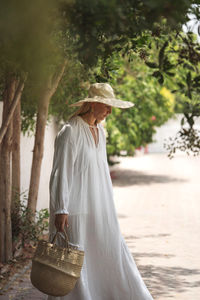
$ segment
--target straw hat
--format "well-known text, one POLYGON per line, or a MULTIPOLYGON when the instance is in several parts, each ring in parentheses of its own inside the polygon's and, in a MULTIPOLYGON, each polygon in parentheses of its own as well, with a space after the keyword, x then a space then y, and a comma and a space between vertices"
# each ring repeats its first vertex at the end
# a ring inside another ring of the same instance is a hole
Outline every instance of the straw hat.
POLYGON ((88 102, 96 102, 103 103, 110 106, 114 107, 123 108, 129 108, 133 106, 134 106, 134 104, 130 102, 121 100, 115 98, 114 92, 111 86, 107 83, 94 83, 96 84, 91 84, 88 93, 88 97, 75 103, 70 105, 72 107, 81 106, 83 103, 88 102))

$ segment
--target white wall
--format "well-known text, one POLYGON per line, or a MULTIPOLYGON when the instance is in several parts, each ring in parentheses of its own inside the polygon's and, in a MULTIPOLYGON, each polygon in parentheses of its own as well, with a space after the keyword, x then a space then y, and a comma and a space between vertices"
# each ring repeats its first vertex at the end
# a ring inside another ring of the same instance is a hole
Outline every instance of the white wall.
MULTIPOLYGON (((57 132, 56 123, 52 121, 49 125, 46 126, 44 146, 44 152, 41 171, 38 197, 37 208, 38 210, 42 208, 47 208, 49 204, 49 178, 52 166, 54 147, 54 140, 57 132)), ((21 191, 27 191, 29 187, 31 168, 33 151, 34 143, 34 136, 30 137, 24 136, 22 134, 21 139, 21 191)))
MULTIPOLYGON (((175 117, 169 120, 163 125, 160 127, 156 128, 156 133, 153 138, 154 142, 148 145, 148 153, 160 153, 167 152, 165 148, 164 147, 164 141, 170 137, 175 137, 176 133, 180 130, 181 126, 181 120, 183 116, 182 114, 177 114, 175 117)), ((197 118, 197 120, 195 120, 195 128, 200 128, 200 122, 197 118)))
MULTIPOLYGON (((37 209, 46 208, 49 206, 49 179, 52 166, 54 147, 54 143, 55 137, 58 131, 58 129, 55 123, 52 118, 52 120, 49 125, 46 126, 45 138, 44 147, 44 155, 43 157, 41 173, 39 190, 38 199, 37 209)), ((34 136, 29 137, 21 135, 21 192, 28 192, 30 177, 31 170, 32 158, 34 143, 34 136)), ((2 112, 3 104, 4 103, 0 102, 0 125, 2 121, 2 112)))
POLYGON ((54 142, 56 135, 58 131, 58 127, 56 125, 55 121, 52 120, 50 124, 46 126, 46 130, 44 146, 44 153, 41 172, 40 185, 39 189, 38 202, 37 209, 39 209, 44 208, 49 206, 49 183, 50 175, 52 167, 54 150, 54 142))
POLYGON ((174 117, 176 118, 170 119, 165 123, 165 124, 160 127, 156 128, 156 132, 153 137, 154 142, 148 145, 148 152, 151 153, 158 153, 167 152, 164 146, 165 139, 167 139, 176 135, 176 134, 180 128, 180 121, 181 117, 179 116, 174 117))

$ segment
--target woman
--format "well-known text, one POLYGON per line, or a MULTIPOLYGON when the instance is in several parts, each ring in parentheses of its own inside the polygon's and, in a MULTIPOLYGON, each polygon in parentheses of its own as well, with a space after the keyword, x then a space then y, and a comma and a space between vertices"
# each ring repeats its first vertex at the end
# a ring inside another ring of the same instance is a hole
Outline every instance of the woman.
POLYGON ((70 242, 85 251, 84 264, 81 272, 81 276, 72 292, 66 296, 62 297, 48 297, 49 300, 57 299, 70 300, 153 300, 142 279, 120 232, 119 226, 114 205, 111 179, 107 162, 106 147, 106 140, 103 128, 100 123, 111 111, 112 106, 122 108, 127 108, 134 105, 129 102, 116 99, 112 89, 110 85, 106 83, 97 83, 91 85, 89 91, 89 97, 72 105, 75 106, 81 106, 80 108, 58 134, 55 144, 55 149, 53 167, 50 182, 50 228, 51 238, 57 230, 62 233, 66 225, 70 242))

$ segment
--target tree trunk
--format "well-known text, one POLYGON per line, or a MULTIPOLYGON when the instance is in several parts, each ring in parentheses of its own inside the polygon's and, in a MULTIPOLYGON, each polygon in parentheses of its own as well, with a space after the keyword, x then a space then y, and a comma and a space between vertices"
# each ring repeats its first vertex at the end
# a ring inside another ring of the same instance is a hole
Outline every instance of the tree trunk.
MULTIPOLYGON (((12 238, 11 215, 11 162, 12 140, 12 123, 7 128, 6 133, 2 141, 0 152, 1 157, 0 166, 0 258, 1 262, 6 262, 12 258, 12 238)), ((10 106, 15 95, 16 81, 13 77, 7 80, 5 89, 4 93, 3 120, 3 124, 7 119, 10 110, 10 106)))
POLYGON ((48 115, 48 111, 50 100, 56 90, 64 72, 66 64, 66 61, 60 69, 58 74, 54 74, 53 76, 49 76, 44 89, 40 96, 38 108, 35 139, 32 164, 31 175, 29 190, 28 204, 28 208, 33 216, 35 214, 39 187, 40 175, 42 161, 44 148, 45 128, 48 115))
POLYGON ((20 145, 21 125, 21 102, 19 101, 16 107, 13 117, 12 127, 13 127, 12 149, 12 209, 17 210, 16 212, 15 210, 15 214, 18 215, 20 202, 20 145))
POLYGON ((17 105, 21 98, 21 95, 24 88, 24 85, 26 78, 20 82, 19 83, 17 87, 17 89, 15 93, 14 98, 12 101, 12 103, 9 108, 9 112, 8 112, 2 125, 0 129, 0 145, 1 143, 3 138, 10 123, 13 117, 14 112, 17 105))

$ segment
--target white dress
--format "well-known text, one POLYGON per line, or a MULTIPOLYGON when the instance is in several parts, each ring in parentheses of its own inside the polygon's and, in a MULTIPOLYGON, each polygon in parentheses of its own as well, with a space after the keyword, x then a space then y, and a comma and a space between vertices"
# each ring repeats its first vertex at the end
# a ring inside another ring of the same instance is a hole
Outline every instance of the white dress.
POLYGON ((107 162, 106 147, 106 140, 103 127, 98 123, 99 140, 97 147, 88 124, 79 116, 70 120, 62 129, 58 134, 56 140, 53 167, 50 182, 50 233, 52 237, 55 232, 54 221, 54 215, 57 213, 68 213, 69 226, 68 231, 70 242, 78 246, 85 251, 84 265, 81 272, 81 276, 72 292, 66 296, 62 297, 54 297, 48 296, 48 300, 130 300, 153 300, 142 279, 130 252, 125 243, 120 231, 113 199, 112 183, 107 162))

